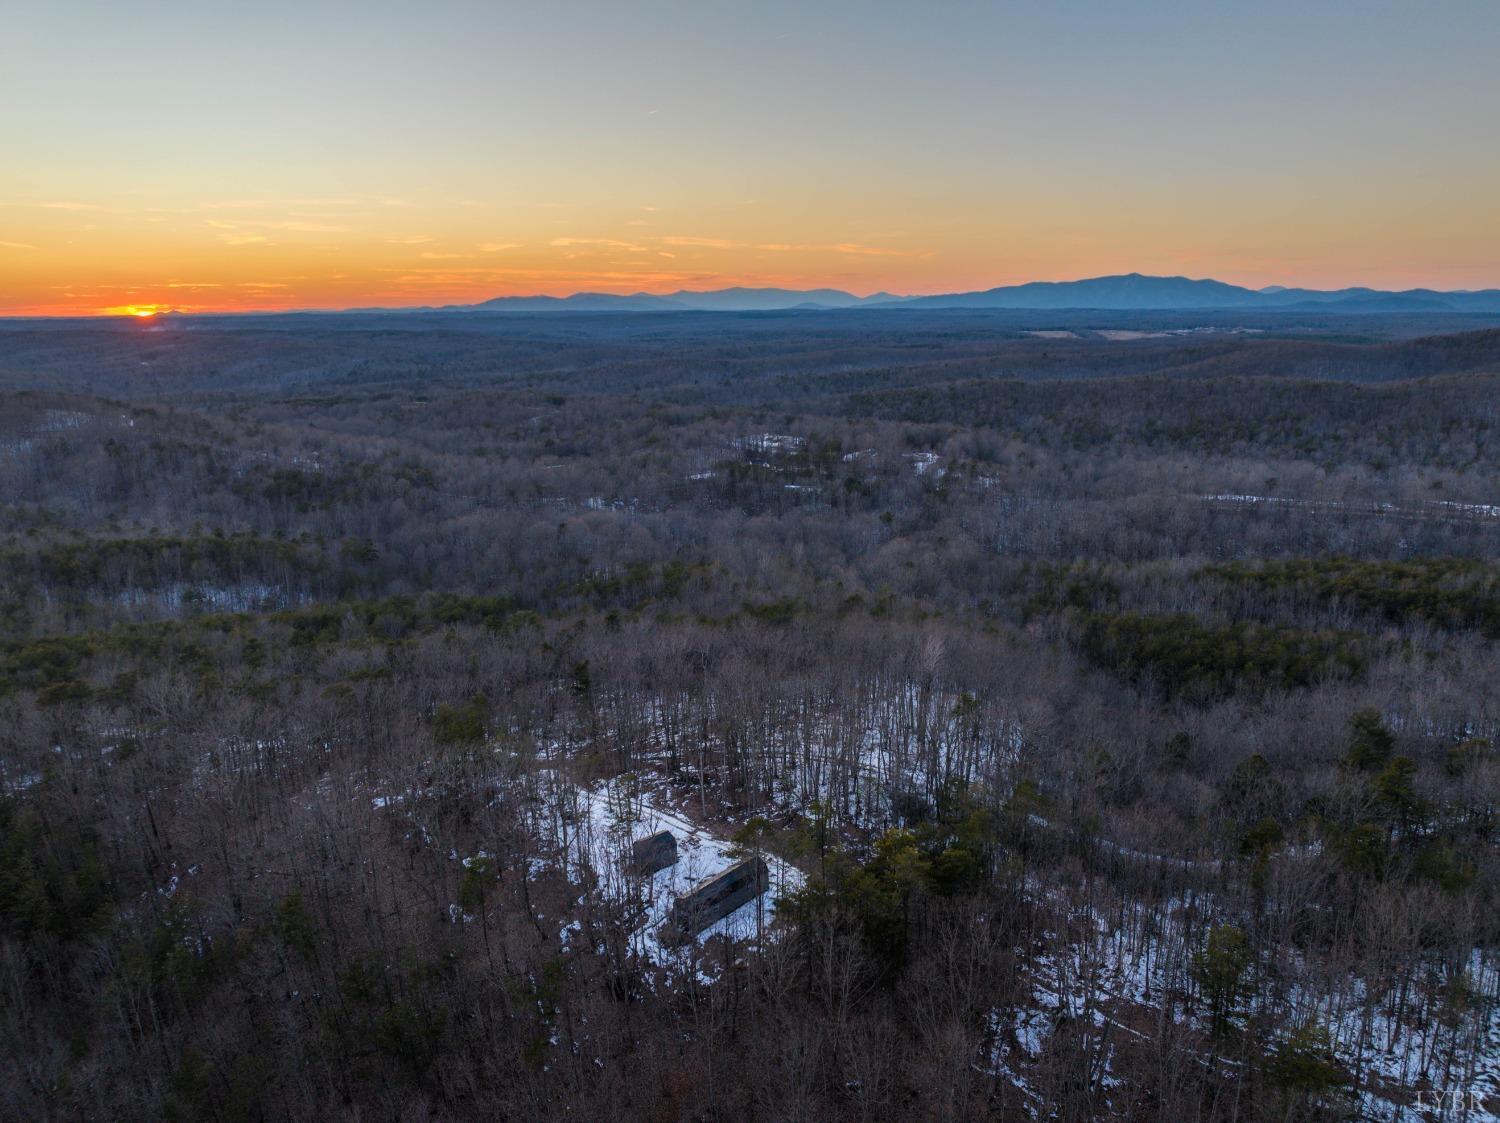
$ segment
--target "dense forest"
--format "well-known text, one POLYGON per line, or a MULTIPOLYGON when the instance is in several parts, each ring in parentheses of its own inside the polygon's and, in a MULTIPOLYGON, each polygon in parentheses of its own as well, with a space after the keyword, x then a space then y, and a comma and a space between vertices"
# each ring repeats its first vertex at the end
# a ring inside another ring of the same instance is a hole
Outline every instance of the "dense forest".
POLYGON ((22 1119, 1224 1120, 1475 1119, 1500 1112, 1500 822, 1500 334, 1491 317, 1264 314, 870 312, 804 314, 311 316, 0 323, 0 1117, 22 1119), (688 939, 669 931, 675 897, 743 859, 768 865, 767 892, 688 939), (665 828, 676 836, 677 864, 647 875, 630 868, 631 844, 665 828))

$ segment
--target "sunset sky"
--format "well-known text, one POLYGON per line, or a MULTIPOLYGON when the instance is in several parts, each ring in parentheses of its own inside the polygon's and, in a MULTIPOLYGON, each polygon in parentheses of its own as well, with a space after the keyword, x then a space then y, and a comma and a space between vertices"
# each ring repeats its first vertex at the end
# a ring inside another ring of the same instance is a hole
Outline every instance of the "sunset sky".
POLYGON ((740 284, 924 293, 1131 271, 1209 276, 1248 285, 1500 287, 1500 9, 1493 0, 1273 0, 1177 3, 1094 0, 971 3, 567 2, 325 0, 114 4, 39 0, 8 7, 0 44, 0 314, 79 313, 170 307, 193 311, 456 303, 515 293, 666 291, 740 284))

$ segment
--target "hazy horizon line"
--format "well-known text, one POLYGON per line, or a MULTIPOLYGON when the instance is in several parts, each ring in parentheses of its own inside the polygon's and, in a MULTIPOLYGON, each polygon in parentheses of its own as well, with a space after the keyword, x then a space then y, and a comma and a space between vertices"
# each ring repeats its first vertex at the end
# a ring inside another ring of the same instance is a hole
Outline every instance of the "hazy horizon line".
MULTIPOLYGON (((566 300, 587 296, 627 299, 639 296, 666 299, 681 295, 709 295, 733 291, 804 293, 835 292, 864 301, 876 296, 889 296, 892 303, 946 296, 963 296, 1031 285, 1066 285, 1094 281, 1133 278, 1214 283, 1265 294, 1288 290, 1327 293, 1363 290, 1381 294, 1429 293, 1459 295, 1500 291, 1500 283, 1474 288, 1438 288, 1425 284, 1391 289, 1358 282, 1327 287, 1290 282, 1253 286, 1214 277, 1132 271, 995 283, 981 288, 939 288, 929 292, 896 292, 874 287, 867 292, 825 284, 803 288, 776 284, 729 284, 704 288, 679 287, 656 290, 646 287, 619 292, 600 288, 581 288, 564 293, 520 292, 477 297, 470 302, 420 303, 381 303, 376 297, 369 303, 271 308, 258 307, 216 308, 146 302, 83 312, 0 311, 2 320, 49 320, 148 319, 163 315, 208 316, 257 316, 436 311, 472 308, 496 300, 566 300)), ((1091 309, 1084 305, 1076 309, 992 309, 1022 311, 1096 310, 1101 311, 1188 311, 1192 308, 1091 309)), ((734 312, 754 309, 704 309, 684 307, 680 312, 734 312)), ((823 311, 858 311, 862 308, 825 306, 823 311)), ((763 311, 789 311, 793 308, 763 309, 763 311)), ((1205 308, 1214 311, 1234 310, 1205 308)))

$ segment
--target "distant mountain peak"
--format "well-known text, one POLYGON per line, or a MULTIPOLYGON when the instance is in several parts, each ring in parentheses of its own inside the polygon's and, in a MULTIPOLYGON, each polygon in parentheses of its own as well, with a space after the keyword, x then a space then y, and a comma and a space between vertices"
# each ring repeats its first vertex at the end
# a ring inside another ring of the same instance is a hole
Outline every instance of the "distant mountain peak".
POLYGON ((1057 310, 1063 309, 1141 311, 1160 310, 1183 311, 1241 308, 1258 309, 1312 305, 1347 311, 1500 311, 1500 290, 1475 293, 1442 293, 1429 290, 1386 292, 1362 287, 1328 291, 1273 286, 1256 290, 1215 280, 1177 276, 1163 277, 1131 273, 1057 282, 1033 282, 976 292, 914 298, 905 305, 916 308, 979 308, 1057 310))
POLYGON ((906 298, 881 291, 861 298, 844 290, 737 286, 707 290, 682 289, 668 294, 580 292, 566 296, 504 296, 469 305, 446 306, 441 312, 760 312, 838 310, 877 306, 922 309, 959 309, 1173 311, 1294 308, 1367 313, 1405 311, 1500 311, 1500 290, 1442 292, 1421 288, 1394 293, 1365 287, 1319 290, 1272 285, 1257 290, 1212 279, 1154 275, 1134 272, 1072 280, 1030 282, 978 291, 906 298))
POLYGON ((447 310, 458 311, 769 311, 808 307, 829 308, 850 308, 872 303, 888 302, 903 299, 884 293, 862 298, 838 289, 799 290, 734 286, 715 290, 681 290, 663 295, 638 292, 633 294, 579 293, 564 297, 544 296, 514 296, 498 297, 470 306, 453 306, 447 310))

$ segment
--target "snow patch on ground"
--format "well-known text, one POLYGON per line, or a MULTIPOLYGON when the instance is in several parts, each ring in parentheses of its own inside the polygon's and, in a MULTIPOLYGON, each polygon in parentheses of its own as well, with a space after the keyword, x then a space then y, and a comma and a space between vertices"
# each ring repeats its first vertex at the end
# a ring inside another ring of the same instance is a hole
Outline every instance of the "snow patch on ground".
POLYGON ((801 451, 806 446, 806 439, 799 436, 767 433, 736 439, 734 446, 744 451, 761 454, 788 454, 801 451))
POLYGON ((195 583, 175 583, 156 589, 132 588, 118 593, 113 599, 116 604, 129 608, 158 608, 173 611, 194 608, 225 612, 249 612, 309 603, 311 598, 304 594, 289 593, 285 588, 261 583, 245 583, 224 586, 195 583))
POLYGON ((940 458, 937 453, 929 451, 907 454, 907 459, 912 462, 915 474, 921 477, 930 473, 936 478, 942 478, 946 473, 946 468, 938 465, 940 458))
POLYGON ((1441 500, 1424 500, 1401 502, 1375 501, 1350 501, 1330 499, 1315 499, 1232 493, 1198 495, 1203 502, 1215 505, 1253 508, 1259 506, 1320 512, 1386 516, 1425 519, 1500 518, 1500 505, 1441 500))

